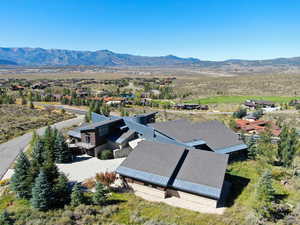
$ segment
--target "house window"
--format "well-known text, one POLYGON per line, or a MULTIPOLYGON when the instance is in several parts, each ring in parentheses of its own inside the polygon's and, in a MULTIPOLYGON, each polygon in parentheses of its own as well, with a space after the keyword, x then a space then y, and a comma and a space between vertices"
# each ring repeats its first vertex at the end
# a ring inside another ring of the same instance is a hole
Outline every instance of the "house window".
POLYGON ((85 137, 85 141, 86 143, 90 143, 91 142, 91 138, 90 135, 86 135, 85 137))

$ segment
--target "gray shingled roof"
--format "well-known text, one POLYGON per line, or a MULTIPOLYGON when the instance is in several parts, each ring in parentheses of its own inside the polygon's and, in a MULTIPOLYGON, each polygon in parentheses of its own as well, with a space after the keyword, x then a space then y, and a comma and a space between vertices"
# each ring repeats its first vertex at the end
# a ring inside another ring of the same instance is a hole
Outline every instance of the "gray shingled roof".
POLYGON ((202 122, 200 123, 196 123, 192 125, 193 129, 191 130, 196 131, 200 138, 204 140, 209 147, 215 151, 217 151, 221 149, 239 145, 244 145, 243 141, 239 139, 239 136, 233 132, 230 128, 227 127, 222 123, 216 120, 211 120, 213 121, 202 122))
POLYGON ((166 144, 144 141, 138 145, 138 146, 117 169, 117 173, 126 176, 150 183, 157 184, 165 187, 169 187, 185 191, 218 199, 221 194, 228 159, 228 155, 214 153, 203 150, 194 149, 192 150, 185 150, 184 147, 171 144, 166 144))
POLYGON ((82 128, 81 131, 90 130, 92 130, 96 128, 107 124, 112 123, 123 120, 122 118, 118 118, 114 119, 106 120, 94 123, 91 124, 82 128))
POLYGON ((195 130, 192 130, 191 124, 189 121, 185 120, 181 119, 183 120, 175 120, 171 121, 154 123, 150 124, 150 126, 169 137, 173 138, 179 141, 185 142, 189 142, 201 139, 198 134, 193 131, 195 130))
MULTIPOLYGON (((171 176, 178 162, 184 151, 182 147, 176 145, 168 144, 160 144, 152 142, 144 141, 140 143, 121 165, 121 167, 126 167, 134 170, 141 171, 151 174, 153 174, 164 177, 168 178, 167 181, 171 176)), ((131 174, 131 176, 135 174, 131 174)), ((166 185, 167 183, 163 184, 166 185)))
POLYGON ((228 155, 224 154, 217 154, 212 152, 201 150, 190 150, 185 159, 173 183, 173 187, 198 194, 206 195, 212 197, 218 198, 221 193, 222 188, 228 159, 228 155))
POLYGON ((150 124, 150 126, 164 134, 179 141, 187 143, 196 140, 203 140, 212 150, 216 151, 220 150, 234 146, 239 146, 243 147, 244 143, 239 138, 233 131, 220 122, 215 120, 205 122, 197 123, 191 123, 186 120, 177 120, 171 121, 150 124))

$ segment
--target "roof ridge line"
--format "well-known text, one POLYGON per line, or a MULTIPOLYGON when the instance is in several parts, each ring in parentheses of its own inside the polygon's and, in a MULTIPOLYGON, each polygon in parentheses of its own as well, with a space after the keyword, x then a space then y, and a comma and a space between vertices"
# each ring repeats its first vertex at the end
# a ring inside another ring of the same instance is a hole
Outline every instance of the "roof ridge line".
POLYGON ((168 183, 167 181, 167 186, 170 187, 172 186, 182 166, 189 152, 189 150, 187 149, 185 149, 180 158, 175 168, 170 177, 168 183))

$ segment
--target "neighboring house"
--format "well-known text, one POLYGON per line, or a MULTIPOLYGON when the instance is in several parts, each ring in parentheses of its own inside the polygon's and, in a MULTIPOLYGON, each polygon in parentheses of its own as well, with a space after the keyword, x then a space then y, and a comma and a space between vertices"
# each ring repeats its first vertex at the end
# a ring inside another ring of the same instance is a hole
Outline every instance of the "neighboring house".
POLYGON ((224 185, 224 178, 227 165, 228 155, 215 153, 206 151, 188 149, 182 146, 177 145, 144 141, 137 146, 136 148, 117 169, 117 172, 121 178, 125 187, 132 189, 137 195, 146 196, 160 200, 172 197, 174 206, 180 207, 183 205, 178 203, 183 201, 187 204, 199 204, 208 207, 216 207, 221 199, 226 197, 226 187, 229 185, 224 185))
POLYGON ((293 99, 295 100, 291 100, 289 103, 290 106, 293 106, 300 105, 300 99, 293 99))
POLYGON ((246 100, 244 104, 246 106, 250 108, 256 109, 259 108, 273 108, 275 107, 275 103, 271 101, 261 100, 246 100))
POLYGON ((173 107, 176 109, 183 110, 196 110, 194 109, 201 110, 207 110, 209 109, 208 105, 205 105, 184 103, 185 104, 177 104, 173 107))
POLYGON ((244 132, 252 134, 258 134, 267 130, 267 129, 271 129, 270 130, 274 136, 279 136, 281 131, 281 129, 276 125, 272 122, 270 121, 258 120, 254 121, 244 120, 236 120, 236 128, 239 129, 244 132))

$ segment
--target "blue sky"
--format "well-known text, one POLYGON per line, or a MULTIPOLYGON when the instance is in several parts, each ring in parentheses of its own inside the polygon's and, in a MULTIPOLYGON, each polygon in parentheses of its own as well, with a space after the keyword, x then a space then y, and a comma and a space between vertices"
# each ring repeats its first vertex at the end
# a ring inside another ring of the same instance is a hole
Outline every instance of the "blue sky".
POLYGON ((0 47, 31 47, 54 48, 81 50, 91 50, 108 49, 115 52, 154 56, 171 54, 183 57, 195 57, 205 60, 219 60, 236 58, 247 59, 259 59, 300 56, 300 1, 295 0, 162 0, 49 0, 1 0, 0 9, 0 47))

